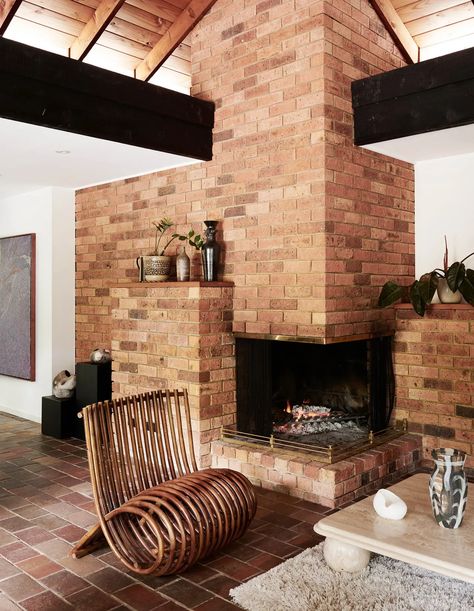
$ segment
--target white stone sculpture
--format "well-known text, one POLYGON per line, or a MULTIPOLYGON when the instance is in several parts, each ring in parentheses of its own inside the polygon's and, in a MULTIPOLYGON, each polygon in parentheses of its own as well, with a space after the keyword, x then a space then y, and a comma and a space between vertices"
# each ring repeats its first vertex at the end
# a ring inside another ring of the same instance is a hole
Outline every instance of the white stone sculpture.
POLYGON ((392 520, 399 520, 403 519, 407 512, 407 505, 403 500, 392 492, 386 489, 380 489, 373 498, 373 507, 378 515, 384 518, 392 520))
POLYGON ((76 385, 76 375, 71 375, 69 371, 63 370, 56 375, 53 380, 53 393, 55 397, 60 398, 68 398, 72 396, 74 392, 76 385))

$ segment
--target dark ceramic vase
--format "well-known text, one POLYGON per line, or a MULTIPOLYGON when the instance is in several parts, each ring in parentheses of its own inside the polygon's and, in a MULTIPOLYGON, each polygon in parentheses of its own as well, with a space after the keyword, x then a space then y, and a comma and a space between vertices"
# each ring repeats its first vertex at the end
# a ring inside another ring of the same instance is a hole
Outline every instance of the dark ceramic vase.
POLYGON ((204 221, 206 228, 205 233, 206 241, 202 248, 203 275, 205 281, 216 281, 218 269, 220 249, 220 245, 216 242, 215 238, 217 221, 204 221))

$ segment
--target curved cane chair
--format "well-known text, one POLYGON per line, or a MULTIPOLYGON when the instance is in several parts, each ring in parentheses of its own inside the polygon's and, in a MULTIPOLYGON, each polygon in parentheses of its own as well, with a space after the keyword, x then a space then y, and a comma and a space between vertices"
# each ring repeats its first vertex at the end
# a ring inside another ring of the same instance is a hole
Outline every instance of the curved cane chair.
POLYGON ((82 411, 84 422, 91 478, 99 524, 86 534, 71 552, 78 559, 104 544, 104 537, 113 551, 130 570, 142 574, 165 575, 183 571, 194 563, 220 549, 244 533, 256 511, 256 499, 252 486, 244 475, 229 469, 212 469, 198 470, 193 445, 188 397, 185 390, 152 392, 87 406, 82 411))

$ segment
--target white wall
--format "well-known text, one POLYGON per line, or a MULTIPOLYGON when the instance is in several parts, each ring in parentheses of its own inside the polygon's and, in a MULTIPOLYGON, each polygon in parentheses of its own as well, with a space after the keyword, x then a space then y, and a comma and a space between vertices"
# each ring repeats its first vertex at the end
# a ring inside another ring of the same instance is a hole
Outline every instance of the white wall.
POLYGON ((52 394, 52 377, 62 369, 74 370, 74 288, 75 266, 74 191, 70 189, 48 188, 0 200, 0 237, 36 232, 36 381, 27 381, 0 375, 0 410, 36 421, 41 421, 41 396, 52 394))
MULTIPOLYGON (((449 263, 460 260, 474 250, 474 154, 470 154, 420 162, 415 165, 415 259, 417 277, 436 268, 443 268, 444 242, 444 235, 447 236, 449 252, 449 263)), ((465 263, 474 269, 474 256, 465 263)))

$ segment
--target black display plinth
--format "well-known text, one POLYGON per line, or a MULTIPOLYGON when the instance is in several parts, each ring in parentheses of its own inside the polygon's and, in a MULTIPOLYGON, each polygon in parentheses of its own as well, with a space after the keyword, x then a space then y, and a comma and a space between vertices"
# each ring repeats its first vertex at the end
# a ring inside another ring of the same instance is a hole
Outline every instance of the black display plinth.
POLYGON ((59 399, 53 396, 43 397, 42 410, 42 434, 59 438, 72 437, 85 440, 84 426, 83 419, 76 416, 86 405, 112 399, 112 363, 95 364, 88 362, 76 363, 76 393, 74 398, 66 399, 59 399))
POLYGON ((44 396, 42 399, 42 419, 41 424, 42 430, 42 434, 61 439, 73 436, 75 428, 75 420, 77 420, 77 409, 74 397, 68 398, 58 398, 54 396, 44 396))
POLYGON ((81 409, 87 405, 111 399, 112 395, 112 362, 97 364, 86 362, 76 363, 76 404, 81 409))
MULTIPOLYGON (((76 405, 78 413, 85 406, 101 401, 110 400, 112 397, 112 362, 99 364, 87 362, 76 363, 76 405)), ((73 436, 85 440, 83 420, 78 418, 73 431, 73 436)))

